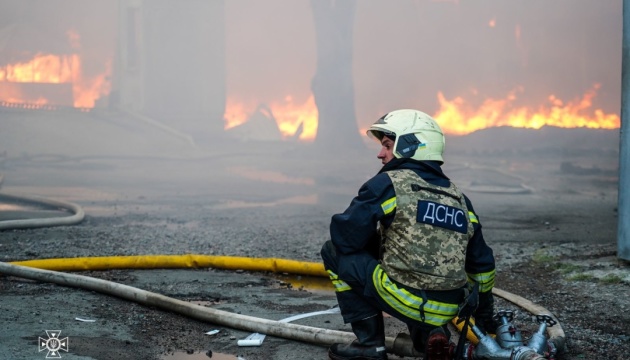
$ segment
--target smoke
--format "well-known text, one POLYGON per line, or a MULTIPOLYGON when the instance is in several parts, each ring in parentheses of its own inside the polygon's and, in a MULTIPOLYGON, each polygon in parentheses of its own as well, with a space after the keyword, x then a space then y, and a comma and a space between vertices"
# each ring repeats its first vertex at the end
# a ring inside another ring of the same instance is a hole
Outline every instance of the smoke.
MULTIPOLYGON (((488 97, 503 98, 516 89, 521 89, 517 105, 537 107, 551 95, 567 100, 578 98, 596 84, 602 84, 595 103, 606 112, 618 113, 620 105, 621 37, 622 30, 621 1, 560 0, 551 2, 540 0, 505 1, 489 0, 471 2, 415 0, 388 1, 363 0, 356 3, 353 58, 356 106, 359 127, 365 127, 384 112, 403 107, 415 107, 432 114, 438 109, 437 93, 442 92, 448 100, 460 96, 479 103, 488 97)), ((313 19, 310 1, 271 0, 263 2, 252 0, 224 1, 224 7, 207 8, 204 16, 202 2, 181 3, 155 2, 145 8, 143 16, 148 18, 166 8, 147 32, 158 32, 163 41, 160 56, 175 59, 159 63, 163 73, 185 74, 196 71, 203 74, 203 66, 221 67, 220 63, 203 51, 195 52, 206 28, 187 24, 206 20, 217 25, 217 11, 224 11, 224 44, 208 44, 210 48, 224 46, 225 70, 224 77, 227 96, 255 108, 261 103, 280 101, 288 96, 298 103, 307 101, 311 93, 310 86, 317 60, 313 19)), ((66 52, 69 45, 67 32, 73 30, 79 33, 85 71, 93 74, 103 70, 107 58, 116 60, 116 46, 124 14, 118 10, 126 1, 34 0, 16 1, 2 0, 0 19, 0 61, 3 65, 29 52, 66 52)), ((182 87, 191 94, 207 91, 200 83, 182 87)), ((169 92, 174 98, 183 91, 178 90, 169 92)), ((209 32, 217 33, 221 30, 210 28, 209 32)), ((219 41, 206 35, 208 41, 219 41)), ((175 87, 164 80, 165 86, 175 87)))
MULTIPOLYGON (((437 93, 442 92, 449 99, 459 96, 481 103, 486 97, 503 98, 516 89, 520 89, 515 106, 539 107, 551 95, 567 100, 578 98, 596 84, 602 84, 595 104, 607 112, 618 113, 620 108, 621 37, 622 32, 621 1, 594 2, 589 0, 533 1, 480 1, 470 2, 361 0, 357 2, 354 33, 354 77, 358 123, 364 128, 382 114, 395 108, 414 107, 432 114, 438 109, 437 93)), ((267 1, 263 3, 242 0, 226 2, 228 93, 232 96, 281 98, 287 95, 306 98, 315 65, 313 22, 308 1, 267 1)))
MULTIPOLYGON (((106 70, 108 60, 113 61, 112 93, 96 106, 123 101, 127 108, 141 112, 143 105, 154 109, 149 114, 173 128, 176 139, 180 131, 197 135, 198 121, 213 118, 218 124, 226 103, 241 104, 244 115, 262 106, 271 108, 276 119, 283 119, 276 109, 312 103, 311 83, 317 67, 317 52, 314 20, 310 0, 143 1, 81 0, 0 0, 0 68, 13 61, 24 60, 36 53, 80 52, 84 73, 95 76, 106 70), (129 51, 134 46, 144 46, 144 55, 153 59, 151 69, 130 68, 129 51), (135 13, 124 9, 143 4, 135 13), (133 93, 142 83, 145 93, 133 93), (190 126, 179 126, 188 120, 190 126)), ((357 123, 359 128, 365 128, 384 113, 397 108, 416 108, 433 115, 439 108, 438 93, 448 100, 461 97, 469 104, 482 104, 487 98, 502 99, 512 94, 516 96, 510 103, 520 107, 538 108, 550 98, 569 100, 578 99, 593 88, 598 88, 593 107, 617 115, 620 108, 622 1, 562 0, 480 0, 476 1, 382 0, 361 0, 356 2, 353 31, 352 59, 357 123)), ((160 134, 153 138, 145 134, 140 142, 125 134, 108 130, 102 133, 134 143, 127 148, 137 154, 168 155, 164 150, 188 145, 166 145, 169 134, 153 129, 160 134)), ((72 148, 76 137, 51 144, 40 141, 21 142, 11 138, 1 143, 10 154, 31 151, 56 154, 72 148)), ((83 138, 82 145, 120 156, 125 148, 101 136, 83 138)), ((221 154, 233 154, 248 148, 221 149, 221 154)), ((279 161, 265 164, 280 169, 287 163, 279 161)), ((296 168, 308 174, 308 166, 296 168)), ((305 128, 294 123, 293 129, 305 128)), ((73 114, 73 124, 80 122, 73 114)))

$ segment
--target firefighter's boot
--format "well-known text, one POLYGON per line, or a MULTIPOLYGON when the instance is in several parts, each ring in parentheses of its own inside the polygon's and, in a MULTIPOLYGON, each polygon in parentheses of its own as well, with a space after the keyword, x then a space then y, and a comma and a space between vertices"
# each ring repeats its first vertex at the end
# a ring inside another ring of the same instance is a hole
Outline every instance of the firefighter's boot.
POLYGON ((337 343, 332 345, 329 349, 328 354, 330 359, 335 360, 387 360, 387 356, 385 344, 385 339, 383 318, 382 313, 356 322, 351 323, 352 329, 358 339, 349 344, 341 344, 337 343))

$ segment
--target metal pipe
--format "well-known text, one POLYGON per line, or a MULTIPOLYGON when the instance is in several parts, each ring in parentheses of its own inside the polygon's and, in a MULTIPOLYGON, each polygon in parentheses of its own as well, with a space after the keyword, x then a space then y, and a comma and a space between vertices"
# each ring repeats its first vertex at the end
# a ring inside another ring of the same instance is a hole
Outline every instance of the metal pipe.
MULTIPOLYGON (((503 298, 527 310, 533 314, 551 314, 551 312, 543 307, 534 303, 527 299, 495 287, 493 290, 493 294, 503 298)), ((547 333, 549 338, 549 342, 553 343, 559 353, 567 352, 565 333, 558 320, 555 316, 551 317, 558 323, 552 327, 547 327, 547 333)))
POLYGON ((619 162, 619 179, 618 202, 618 258, 625 260, 630 261, 630 163, 630 124, 630 30, 630 0, 623 0, 623 30, 622 53, 622 79, 621 84, 622 88, 621 111, 620 139, 619 162))

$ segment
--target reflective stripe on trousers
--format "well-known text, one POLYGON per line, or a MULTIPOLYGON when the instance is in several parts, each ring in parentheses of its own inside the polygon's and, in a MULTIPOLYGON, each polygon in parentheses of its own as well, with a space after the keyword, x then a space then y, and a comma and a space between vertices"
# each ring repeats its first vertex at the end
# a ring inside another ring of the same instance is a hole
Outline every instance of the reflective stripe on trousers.
POLYGON ((391 281, 379 264, 373 272, 373 284, 380 298, 398 313, 411 320, 422 322, 435 326, 441 326, 446 324, 458 314, 459 305, 424 299, 411 293, 403 288, 399 288, 395 283, 391 281), (423 311, 420 308, 424 302, 423 311))

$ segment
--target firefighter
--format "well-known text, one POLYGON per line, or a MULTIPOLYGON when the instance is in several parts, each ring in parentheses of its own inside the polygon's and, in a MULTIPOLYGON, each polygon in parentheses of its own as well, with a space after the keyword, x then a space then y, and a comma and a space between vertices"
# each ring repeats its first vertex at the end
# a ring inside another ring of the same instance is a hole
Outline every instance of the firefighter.
POLYGON ((382 146, 377 156, 384 166, 376 175, 363 184, 345 211, 332 216, 330 227, 331 240, 325 242, 321 251, 323 262, 333 284, 344 323, 350 323, 357 340, 349 344, 333 344, 328 351, 329 359, 387 359, 383 318, 383 311, 399 319, 407 325, 416 350, 425 354, 425 359, 452 359, 454 348, 446 324, 455 317, 469 290, 476 282, 479 294, 479 305, 474 314, 475 322, 483 331, 494 330, 494 301, 491 291, 494 285, 495 263, 492 249, 485 243, 480 222, 469 200, 441 170, 445 140, 442 130, 435 120, 423 112, 409 109, 402 109, 387 113, 369 128, 367 135, 377 140, 382 146))

